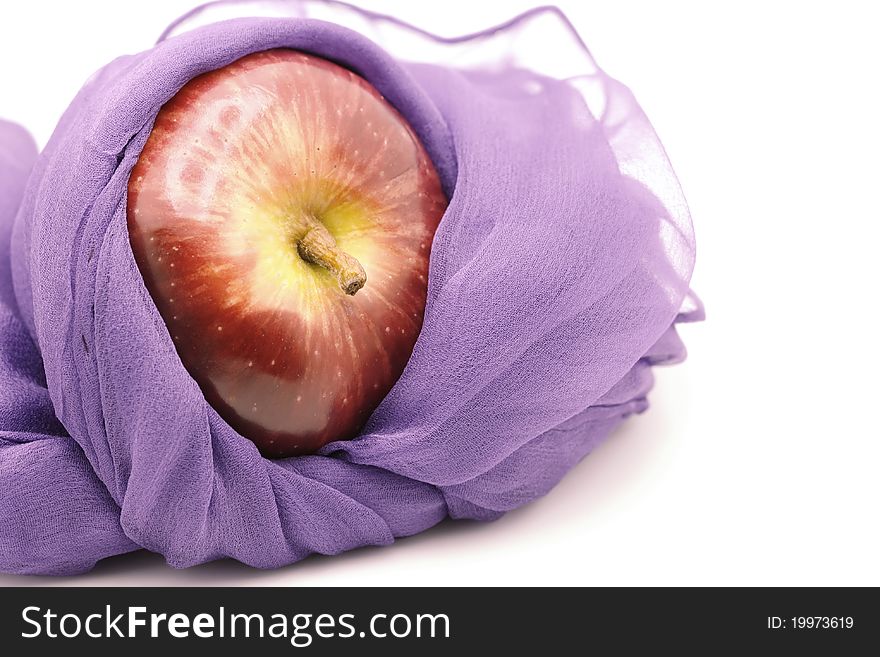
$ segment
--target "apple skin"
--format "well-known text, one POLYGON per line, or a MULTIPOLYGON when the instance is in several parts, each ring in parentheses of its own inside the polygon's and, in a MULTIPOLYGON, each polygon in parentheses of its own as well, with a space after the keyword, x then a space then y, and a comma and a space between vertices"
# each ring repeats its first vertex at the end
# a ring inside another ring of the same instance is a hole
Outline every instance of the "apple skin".
POLYGON ((135 261, 183 363, 212 407, 239 433, 254 442, 266 457, 280 457, 314 452, 328 442, 354 437, 403 372, 421 328, 426 300, 429 257, 433 236, 447 204, 436 170, 421 143, 403 117, 366 81, 336 64, 295 50, 277 49, 253 54, 191 80, 161 109, 129 180, 127 210, 129 237, 135 261), (367 280, 354 294, 344 292, 333 271, 305 259, 299 246, 310 224, 325 228, 341 253, 359 262, 367 280))

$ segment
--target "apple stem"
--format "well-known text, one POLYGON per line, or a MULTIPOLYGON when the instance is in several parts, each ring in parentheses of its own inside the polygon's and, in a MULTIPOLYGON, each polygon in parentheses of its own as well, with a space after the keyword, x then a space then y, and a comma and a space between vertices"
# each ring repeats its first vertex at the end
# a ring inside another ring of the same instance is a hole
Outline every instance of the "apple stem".
POLYGON ((354 295, 365 285, 366 279, 365 270, 358 260, 338 247, 337 242, 324 225, 318 221, 314 221, 305 234, 297 243, 297 249, 301 258, 307 262, 321 266, 336 275, 340 287, 345 294, 354 295))

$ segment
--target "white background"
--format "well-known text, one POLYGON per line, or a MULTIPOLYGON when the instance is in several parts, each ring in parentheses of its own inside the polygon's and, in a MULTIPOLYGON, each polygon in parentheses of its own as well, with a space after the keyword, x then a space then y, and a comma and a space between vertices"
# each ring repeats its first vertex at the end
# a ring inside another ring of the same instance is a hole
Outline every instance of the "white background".
MULTIPOLYGON (((877 284, 880 158, 877 19, 868 15, 869 3, 584 1, 560 2, 604 69, 633 89, 666 146, 690 203, 698 239, 698 262, 693 284, 706 303, 709 321, 681 329, 691 355, 686 364, 659 371, 650 411, 630 421, 570 473, 550 495, 491 524, 449 523, 386 548, 365 548, 336 558, 316 557, 279 571, 261 572, 228 561, 176 572, 156 556, 143 553, 110 559, 87 576, 65 579, 0 576, 0 584, 201 585, 513 585, 880 585, 880 431, 878 425, 877 284)), ((91 72, 117 55, 149 48, 166 23, 191 6, 191 0, 123 3, 108 1, 5 3, 0 10, 0 116, 22 122, 44 143, 63 109, 91 72)), ((529 0, 415 2, 364 0, 366 6, 452 36, 499 22, 532 5, 529 0)))

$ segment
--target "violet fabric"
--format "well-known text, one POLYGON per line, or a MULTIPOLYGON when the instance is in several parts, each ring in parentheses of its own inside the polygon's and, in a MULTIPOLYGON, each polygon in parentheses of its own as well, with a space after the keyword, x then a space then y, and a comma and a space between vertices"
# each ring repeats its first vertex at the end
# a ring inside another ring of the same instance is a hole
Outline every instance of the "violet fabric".
POLYGON ((629 415, 645 410, 654 365, 682 360, 685 352, 674 323, 701 317, 701 307, 688 288, 695 252, 690 220, 674 175, 650 126, 627 89, 598 70, 563 18, 553 10, 533 12, 496 31, 458 40, 441 40, 379 16, 359 14, 364 24, 421 39, 438 51, 434 63, 405 61, 402 51, 335 24, 301 16, 294 16, 233 19, 183 32, 142 53, 117 59, 92 77, 68 109, 40 157, 24 131, 0 123, 0 571, 66 574, 88 570, 101 558, 141 548, 159 552, 176 568, 229 556, 262 569, 283 566, 313 553, 332 554, 421 532, 447 517, 489 520, 541 496, 629 415), (159 109, 188 79, 250 53, 276 47, 298 48, 340 62, 366 77, 408 118, 438 167, 451 202, 434 240, 424 326, 405 372, 356 440, 329 444, 318 455, 268 461, 214 412, 182 365, 134 262, 126 234, 126 182, 159 109), (551 74, 519 65, 515 43, 549 17, 586 63, 580 75, 551 74), (456 60, 463 44, 483 47, 489 42, 508 48, 510 57, 456 60))

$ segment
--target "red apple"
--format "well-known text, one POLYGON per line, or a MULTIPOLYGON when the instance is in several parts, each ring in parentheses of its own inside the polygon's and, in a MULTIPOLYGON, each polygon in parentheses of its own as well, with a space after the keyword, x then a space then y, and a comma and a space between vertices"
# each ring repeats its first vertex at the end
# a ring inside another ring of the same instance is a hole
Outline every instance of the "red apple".
POLYGON ((193 79, 161 109, 129 181, 127 215, 131 247, 147 288, 166 324, 182 362, 219 415, 269 457, 310 453, 328 442, 354 437, 403 371, 421 327, 426 299, 428 263, 433 235, 447 204, 434 166, 408 123, 368 82, 340 66, 300 52, 279 49, 249 55, 225 67, 193 79))

